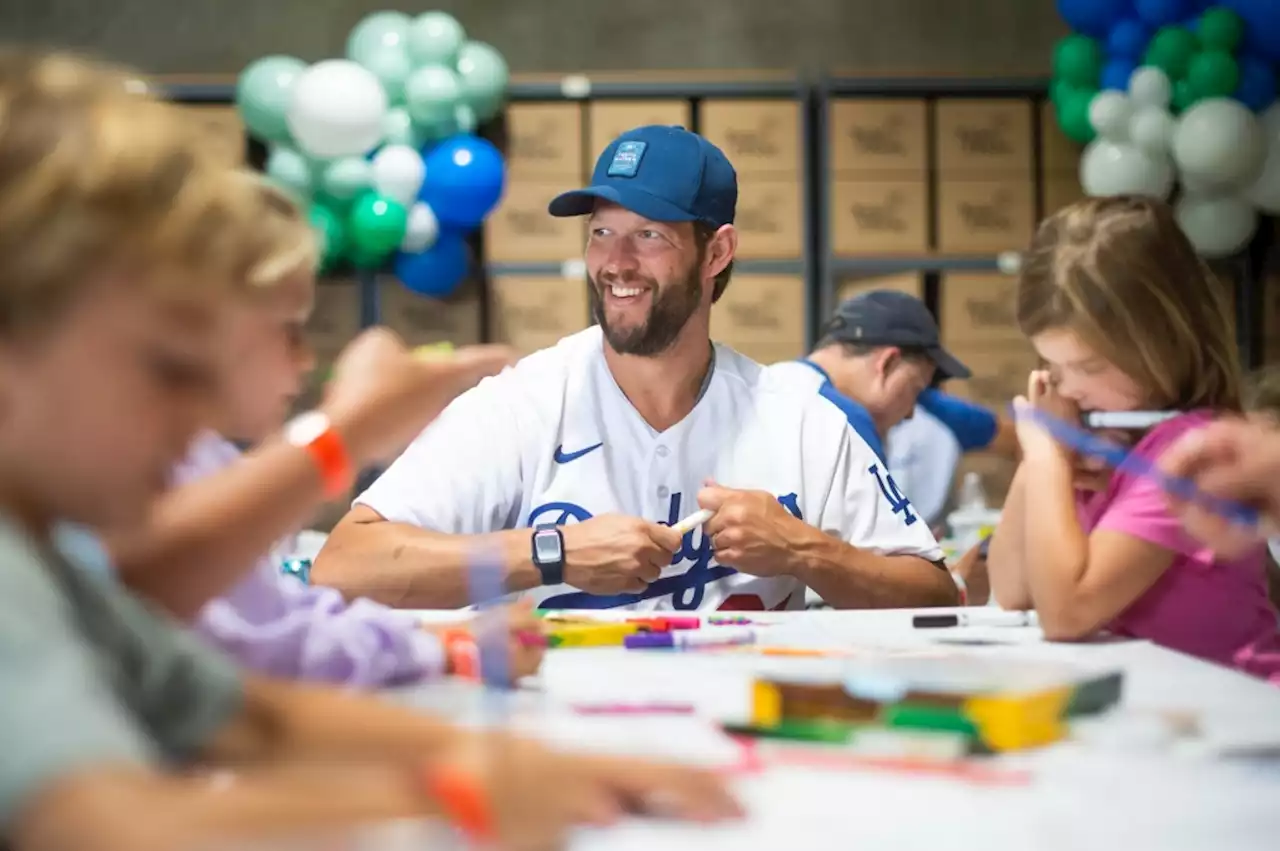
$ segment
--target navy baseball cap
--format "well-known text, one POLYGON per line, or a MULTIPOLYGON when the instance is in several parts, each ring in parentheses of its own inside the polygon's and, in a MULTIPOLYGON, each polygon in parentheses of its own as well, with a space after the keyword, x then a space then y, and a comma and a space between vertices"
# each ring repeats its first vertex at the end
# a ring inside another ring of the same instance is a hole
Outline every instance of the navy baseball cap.
POLYGON ((836 341, 871 346, 893 346, 923 349, 934 363, 941 377, 962 379, 971 377, 971 371, 941 346, 938 326, 926 305, 918 298, 896 290, 876 290, 859 294, 842 302, 833 317, 823 330, 823 336, 836 341))
POLYGON ((595 165, 590 186, 558 195, 549 205, 549 214, 559 217, 590 215, 598 199, 610 202, 653 221, 670 222, 701 222, 715 229, 734 222, 738 191, 736 172, 722 151, 704 138, 681 127, 650 125, 625 132, 606 147, 595 165))

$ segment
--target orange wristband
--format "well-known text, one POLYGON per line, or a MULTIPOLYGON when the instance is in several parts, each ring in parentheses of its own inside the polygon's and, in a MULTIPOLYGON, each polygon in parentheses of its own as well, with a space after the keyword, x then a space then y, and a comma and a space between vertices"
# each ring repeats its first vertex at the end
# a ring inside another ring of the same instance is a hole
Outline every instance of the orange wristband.
POLYGON ((341 436, 333 426, 326 415, 319 411, 309 411, 296 417, 286 425, 284 434, 288 442, 303 449, 311 458, 321 476, 324 496, 328 501, 344 495, 354 483, 355 475, 354 465, 341 436))
POLYGON ((441 633, 441 639, 444 644, 446 657, 453 674, 471 680, 480 680, 481 674, 478 644, 470 633, 462 629, 449 629, 441 633))
POLYGON ((466 835, 473 840, 486 841, 494 839, 496 835, 493 812, 487 795, 481 785, 475 778, 459 769, 429 769, 425 777, 425 786, 428 794, 440 804, 445 816, 466 835))

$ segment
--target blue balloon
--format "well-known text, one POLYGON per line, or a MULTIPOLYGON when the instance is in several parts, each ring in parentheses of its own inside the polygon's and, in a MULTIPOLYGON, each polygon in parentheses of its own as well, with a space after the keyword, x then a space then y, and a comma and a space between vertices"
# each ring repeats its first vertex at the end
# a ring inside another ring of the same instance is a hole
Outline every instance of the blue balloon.
POLYGON ((479 227, 501 198, 505 184, 505 165, 501 152, 487 140, 469 135, 458 135, 442 141, 425 157, 426 177, 419 197, 432 208, 441 226, 464 230, 470 230, 479 227))
POLYGON ((394 273, 404 286, 417 294, 434 298, 445 298, 453 293, 465 277, 469 267, 469 251, 461 233, 441 229, 434 246, 420 253, 399 253, 394 260, 394 273))
POLYGON ((1100 86, 1101 90, 1115 90, 1124 92, 1128 90, 1129 80, 1137 66, 1133 60, 1125 58, 1116 58, 1111 60, 1105 65, 1101 75, 1100 86))
POLYGON ((1177 23, 1186 19, 1194 13, 1192 3, 1187 0, 1135 0, 1134 5, 1139 18, 1151 26, 1156 28, 1177 23))
POLYGON ((1280 62, 1280 4, 1272 0, 1219 0, 1218 4, 1231 9, 1237 13, 1245 24, 1245 50, 1273 62, 1280 62))
POLYGON ((1151 38, 1153 31, 1141 21, 1134 19, 1126 19, 1119 22, 1111 29, 1107 42, 1107 48, 1109 56, 1137 60, 1142 57, 1151 38))
POLYGON ((1276 100, 1277 92, 1277 82, 1274 70, 1266 60, 1248 54, 1237 59, 1240 72, 1240 82, 1233 97, 1255 112, 1262 112, 1276 100))
POLYGON ((1075 31, 1100 39, 1106 38, 1111 28, 1130 11, 1131 3, 1127 0, 1057 0, 1057 8, 1060 15, 1075 31))

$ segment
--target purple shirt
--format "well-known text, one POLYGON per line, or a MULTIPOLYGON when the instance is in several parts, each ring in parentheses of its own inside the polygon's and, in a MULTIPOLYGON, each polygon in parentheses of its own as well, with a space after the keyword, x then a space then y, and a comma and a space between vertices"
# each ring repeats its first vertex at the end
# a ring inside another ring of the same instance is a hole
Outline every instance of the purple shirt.
MULTIPOLYGON (((419 629, 409 616, 362 598, 348 604, 336 590, 308 585, 281 573, 281 560, 289 554, 290 543, 282 542, 226 595, 207 604, 197 617, 196 631, 249 669, 274 676, 366 687, 400 685, 442 675, 444 668, 443 648, 435 637, 419 629)), ((214 433, 206 433, 194 441, 185 459, 174 469, 174 484, 184 484, 215 473, 241 460, 237 447, 214 433)))

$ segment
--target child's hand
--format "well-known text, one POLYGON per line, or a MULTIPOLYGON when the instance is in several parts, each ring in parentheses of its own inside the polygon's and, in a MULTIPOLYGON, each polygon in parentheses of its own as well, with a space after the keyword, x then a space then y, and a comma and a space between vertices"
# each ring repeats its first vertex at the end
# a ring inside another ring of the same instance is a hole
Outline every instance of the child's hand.
POLYGON ((503 734, 482 732, 463 735, 431 768, 455 771, 476 783, 490 811, 497 845, 523 849, 559 847, 570 829, 580 825, 606 825, 632 813, 704 822, 711 822, 741 816, 741 810, 721 778, 710 771, 682 765, 597 756, 579 756, 553 751, 538 743, 503 734))
POLYGON ((1048 371, 1036 370, 1029 374, 1027 395, 1014 398, 1017 436, 1023 455, 1027 458, 1062 457, 1067 455, 1066 450, 1043 428, 1030 415, 1032 409, 1038 410, 1052 417, 1074 423, 1079 421, 1079 410, 1075 404, 1058 393, 1050 378, 1048 371))
POLYGON ((514 351, 504 346, 469 346, 425 359, 410 352, 395 334, 384 328, 367 329, 343 350, 335 364, 323 406, 346 443, 355 464, 359 467, 395 456, 456 397, 486 377, 495 374, 515 361, 514 351))
MULTIPOLYGON (((465 632, 473 641, 479 639, 490 630, 502 633, 507 645, 508 685, 523 677, 536 674, 541 664, 545 651, 543 621, 536 616, 532 604, 517 603, 484 612, 476 618, 462 624, 440 625, 426 625, 425 629, 437 635, 446 643, 450 634, 465 632)), ((458 673, 450 664, 449 673, 458 673)))

